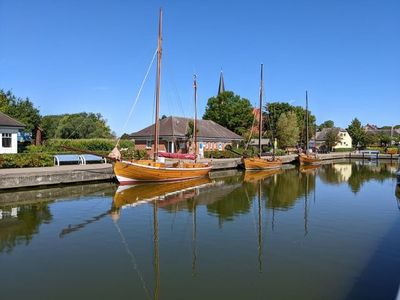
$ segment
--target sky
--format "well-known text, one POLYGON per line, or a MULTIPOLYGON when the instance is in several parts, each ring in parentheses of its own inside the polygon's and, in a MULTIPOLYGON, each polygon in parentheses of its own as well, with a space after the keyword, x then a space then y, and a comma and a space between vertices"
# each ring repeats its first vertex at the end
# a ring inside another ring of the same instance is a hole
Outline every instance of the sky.
POLYGON ((216 96, 221 69, 224 75, 225 87, 256 105, 258 97, 260 80, 260 64, 264 63, 265 102, 288 102, 294 105, 305 105, 305 90, 309 92, 309 108, 316 116, 318 124, 330 119, 334 121, 336 126, 345 127, 356 117, 364 124, 389 125, 400 124, 400 0, 331 0, 199 1, 74 0, 0 0, 0 89, 11 90, 18 97, 29 97, 42 115, 84 112, 101 113, 118 136, 125 132, 131 133, 151 124, 154 120, 155 62, 152 66, 140 97, 130 118, 129 114, 157 46, 158 14, 161 6, 164 10, 160 114, 193 117, 193 73, 198 75, 198 115, 203 116, 208 97, 216 96))

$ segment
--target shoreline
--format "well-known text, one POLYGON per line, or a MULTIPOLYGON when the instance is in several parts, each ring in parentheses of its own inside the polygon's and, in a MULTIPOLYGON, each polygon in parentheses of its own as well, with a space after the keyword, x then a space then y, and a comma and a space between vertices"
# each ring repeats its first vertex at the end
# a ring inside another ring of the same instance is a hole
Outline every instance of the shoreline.
MULTIPOLYGON (((82 183, 105 182, 110 182, 115 181, 115 177, 111 164, 92 164, 88 165, 75 165, 59 166, 36 168, 0 169, 0 191, 15 189, 20 189, 36 187, 44 187, 82 183)), ((340 153, 318 154, 324 160, 349 159, 365 159, 363 160, 378 159, 391 160, 396 162, 399 158, 399 154, 380 154, 372 157, 364 154, 347 152, 338 152, 340 153)), ((241 167, 241 158, 227 158, 225 159, 202 159, 201 162, 210 162, 213 166, 212 171, 219 170, 224 170, 237 169, 241 167)), ((290 155, 280 156, 285 164, 289 164, 296 163, 296 159, 297 155, 290 155)))

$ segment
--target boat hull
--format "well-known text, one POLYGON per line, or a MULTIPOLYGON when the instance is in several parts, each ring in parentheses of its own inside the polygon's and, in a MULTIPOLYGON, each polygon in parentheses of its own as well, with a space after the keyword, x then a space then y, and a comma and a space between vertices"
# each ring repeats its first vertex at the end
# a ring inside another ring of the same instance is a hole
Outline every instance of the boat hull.
POLYGON ((243 158, 243 163, 246 170, 263 170, 280 168, 282 165, 282 161, 280 160, 275 159, 270 161, 266 159, 260 158, 243 158))
POLYGON ((132 162, 119 161, 114 164, 114 172, 120 184, 131 184, 139 182, 164 182, 184 180, 209 176, 208 175, 211 169, 211 166, 202 166, 202 164, 185 164, 181 167, 165 167, 161 164, 149 162, 147 164, 132 162))
POLYGON ((300 154, 298 157, 300 164, 305 165, 315 165, 320 164, 322 163, 322 159, 303 154, 300 154))

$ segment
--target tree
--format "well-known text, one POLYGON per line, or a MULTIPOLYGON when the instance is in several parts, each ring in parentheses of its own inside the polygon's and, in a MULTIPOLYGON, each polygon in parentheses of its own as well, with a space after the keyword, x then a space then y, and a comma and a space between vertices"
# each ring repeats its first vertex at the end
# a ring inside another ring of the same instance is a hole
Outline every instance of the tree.
POLYGON ((379 144, 379 136, 376 134, 369 132, 368 131, 365 135, 364 142, 366 146, 377 145, 379 144))
POLYGON ((295 112, 289 112, 281 114, 277 122, 277 129, 278 147, 282 148, 296 145, 298 141, 299 131, 297 124, 297 117, 295 112))
POLYGON ((230 91, 225 91, 217 96, 209 98, 207 104, 203 119, 212 120, 217 123, 231 130, 240 135, 244 134, 247 130, 251 128, 253 121, 253 115, 252 113, 253 109, 250 103, 250 101, 237 95, 230 91))
POLYGON ((21 122, 26 126, 23 131, 31 133, 34 135, 34 130, 40 125, 41 121, 41 117, 38 109, 34 107, 33 103, 31 102, 29 98, 21 99, 23 98, 18 98, 9 91, 0 90, 0 111, 21 122))
POLYGON ((329 128, 326 133, 326 137, 325 144, 328 150, 332 152, 332 148, 340 141, 339 134, 339 129, 337 128, 329 128))
POLYGON ((318 126, 318 130, 320 131, 325 128, 333 128, 334 126, 334 121, 330 120, 328 120, 322 123, 318 126))
POLYGON ((120 139, 123 140, 130 140, 131 138, 129 134, 125 133, 121 135, 120 139))
POLYGON ((356 118, 354 119, 353 119, 351 123, 348 127, 347 130, 352 139, 352 141, 353 145, 358 146, 356 145, 365 146, 366 144, 366 134, 361 125, 361 122, 356 118))
POLYGON ((382 133, 378 136, 379 140, 381 146, 385 146, 386 147, 390 145, 392 141, 392 139, 389 135, 382 133))
POLYGON ((106 123, 106 121, 101 114, 89 113, 82 112, 82 113, 58 115, 47 116, 43 117, 42 127, 44 131, 44 135, 46 139, 55 138, 73 139, 96 138, 108 138, 112 137, 110 128, 106 123))
MULTIPOLYGON (((302 144, 306 144, 306 111, 303 107, 299 106, 293 106, 288 103, 282 102, 276 102, 272 103, 269 103, 266 107, 267 112, 264 117, 264 128, 268 129, 269 136, 277 136, 277 123, 280 117, 283 113, 294 112, 296 115, 297 122, 297 126, 299 129, 299 134, 298 139, 302 144)), ((309 109, 308 112, 308 121, 309 139, 315 132, 315 123, 316 119, 309 109)))

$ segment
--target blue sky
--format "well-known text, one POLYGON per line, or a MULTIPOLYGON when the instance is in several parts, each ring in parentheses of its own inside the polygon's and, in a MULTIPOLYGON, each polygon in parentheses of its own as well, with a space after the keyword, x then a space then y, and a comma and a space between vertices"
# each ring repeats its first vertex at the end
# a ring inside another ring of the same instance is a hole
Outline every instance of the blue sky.
POLYGON ((0 0, 0 88, 13 91, 17 96, 30 98, 44 115, 86 111, 102 113, 115 133, 132 132, 150 124, 153 120, 155 65, 151 71, 138 104, 127 127, 122 129, 156 47, 158 14, 160 6, 164 7, 164 29, 161 98, 161 114, 193 116, 193 104, 192 75, 195 71, 198 77, 199 115, 203 114, 207 99, 217 93, 220 69, 224 70, 225 86, 255 104, 258 96, 260 63, 264 63, 266 101, 284 101, 303 106, 305 90, 309 91, 310 109, 317 116, 317 124, 332 118, 337 126, 346 127, 355 116, 364 124, 391 125, 400 123, 400 1, 394 0, 317 0, 297 1, 293 0, 267 1, 187 1, 23 0, 0 0))

